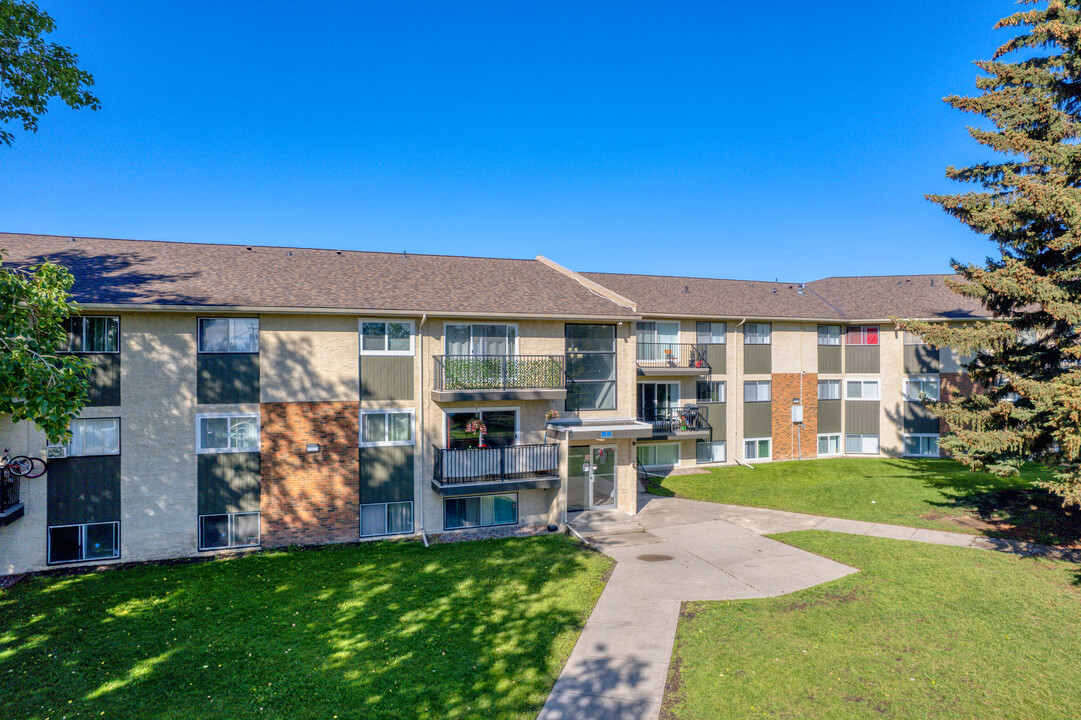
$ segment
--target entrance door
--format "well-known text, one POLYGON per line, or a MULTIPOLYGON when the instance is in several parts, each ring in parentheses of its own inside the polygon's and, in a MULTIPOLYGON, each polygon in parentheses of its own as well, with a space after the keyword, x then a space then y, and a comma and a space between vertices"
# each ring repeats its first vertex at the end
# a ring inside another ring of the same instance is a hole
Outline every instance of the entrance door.
POLYGON ((592 508, 615 506, 616 498, 616 448, 613 446, 591 447, 592 466, 592 508))
POLYGON ((569 511, 584 510, 596 508, 614 507, 616 499, 616 448, 612 446, 594 446, 592 447, 569 447, 568 452, 567 502, 569 511))

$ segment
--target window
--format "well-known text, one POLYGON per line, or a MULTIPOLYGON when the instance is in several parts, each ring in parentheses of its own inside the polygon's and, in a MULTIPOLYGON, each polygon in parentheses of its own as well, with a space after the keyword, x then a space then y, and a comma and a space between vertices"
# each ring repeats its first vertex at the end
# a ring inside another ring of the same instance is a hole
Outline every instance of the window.
POLYGON ((407 355, 413 355, 413 321, 366 320, 361 322, 361 333, 360 354, 407 355))
POLYGON ((568 411, 593 410, 612 410, 616 408, 616 357, 615 353, 616 325, 582 324, 566 324, 565 331, 567 394, 564 407, 568 411))
POLYGON ((116 418, 103 418, 101 419, 77 419, 72 421, 70 427, 72 436, 67 445, 67 455, 72 456, 93 456, 116 455, 120 454, 120 437, 119 432, 120 420, 116 418))
POLYGON ((845 396, 847 400, 877 400, 880 398, 879 391, 879 380, 848 380, 846 383, 846 394, 845 396))
POLYGON ((726 381, 698 381, 696 385, 696 394, 697 402, 708 403, 722 403, 726 402, 726 381))
POLYGON ((744 344, 771 344, 772 327, 770 323, 746 323, 744 326, 744 344))
POLYGON ((771 399, 771 381, 745 381, 744 386, 744 402, 769 402, 771 399))
POLYGON ((726 323, 722 322, 709 322, 699 321, 696 325, 696 342, 699 344, 726 344, 726 323))
POLYGON ((818 345, 837 346, 841 345, 841 325, 818 325, 817 329, 818 345))
POLYGON ((196 416, 197 426, 197 453, 206 453, 256 452, 260 450, 260 421, 258 415, 248 414, 209 414, 196 416))
POLYGON ((637 340, 637 360, 642 361, 679 361, 681 354, 679 344, 679 336, 680 324, 673 322, 637 322, 636 326, 637 340))
POLYGON ((446 355, 457 356, 514 356, 517 351, 517 326, 509 324, 445 324, 444 329, 444 350, 446 355))
POLYGON ((408 534, 413 532, 413 502, 409 501, 367 504, 361 505, 360 520, 360 535, 364 537, 401 534, 408 534))
POLYGON ((925 399, 938 401, 939 397, 939 381, 937 377, 913 377, 905 380, 905 399, 911 401, 920 401, 925 399))
POLYGON ((879 450, 879 435, 873 435, 847 434, 845 437, 845 453, 850 454, 878 454, 879 450))
POLYGON ((851 346, 858 345, 879 345, 879 330, 878 326, 854 326, 847 328, 846 337, 846 343, 851 346))
POLYGON ((444 499, 444 530, 489 526, 518 524, 517 493, 453 498, 444 499))
POLYGON ((72 317, 67 321, 68 333, 67 345, 62 349, 67 352, 90 353, 119 353, 119 317, 111 317, 82 316, 83 317, 72 317))
POLYGON ((260 512, 247 512, 243 513, 205 515, 199 516, 199 550, 207 550, 236 547, 248 547, 260 545, 260 512))
POLYGON ((198 323, 198 352, 203 353, 259 353, 259 318, 199 318, 198 323))
POLYGON ((637 387, 637 401, 638 419, 652 421, 671 417, 680 410, 679 383, 639 383, 637 387))
POLYGON ((477 411, 451 412, 446 413, 446 448, 507 447, 517 444, 519 429, 518 409, 513 408, 479 410, 477 411), (482 424, 483 430, 472 424, 478 421, 482 424))
POLYGON ((710 442, 704 441, 698 441, 696 448, 696 459, 698 463, 705 463, 726 462, 726 443, 723 441, 710 442))
POLYGON ((905 330, 904 333, 904 345, 926 345, 927 343, 920 336, 905 330))
POLYGON ((771 438, 753 438, 744 440, 744 460, 761 459, 769 459, 771 456, 771 438))
POLYGON ((375 446, 391 446, 410 445, 414 444, 413 433, 413 410, 362 410, 360 414, 361 434, 360 446, 364 447, 375 446))
POLYGON ((841 454, 841 438, 840 434, 824 434, 817 436, 818 442, 818 456, 838 455, 841 454))
POLYGON ((680 448, 679 443, 662 443, 660 444, 638 444, 637 449, 637 463, 643 467, 676 466, 680 464, 680 448))
POLYGON ((98 523, 48 527, 48 564, 119 558, 120 554, 119 549, 119 523, 115 522, 98 523))
POLYGON ((938 445, 939 435, 935 434, 906 434, 904 437, 904 453, 906 456, 921 457, 939 457, 939 452, 938 445))
POLYGON ((819 400, 838 400, 841 396, 841 380, 818 380, 818 391, 817 396, 819 400))

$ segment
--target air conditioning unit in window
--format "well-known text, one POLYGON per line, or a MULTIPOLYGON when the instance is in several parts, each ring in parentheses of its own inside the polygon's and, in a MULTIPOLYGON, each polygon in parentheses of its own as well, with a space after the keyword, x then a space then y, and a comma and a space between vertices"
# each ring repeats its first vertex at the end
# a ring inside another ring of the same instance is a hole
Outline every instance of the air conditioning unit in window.
POLYGON ((46 449, 46 455, 47 459, 62 459, 67 457, 67 450, 66 445, 48 445, 46 449))

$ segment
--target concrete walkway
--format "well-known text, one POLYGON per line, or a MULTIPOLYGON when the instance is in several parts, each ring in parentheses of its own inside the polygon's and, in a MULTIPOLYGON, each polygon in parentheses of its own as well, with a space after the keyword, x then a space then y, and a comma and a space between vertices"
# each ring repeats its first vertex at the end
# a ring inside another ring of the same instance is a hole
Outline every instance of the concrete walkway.
POLYGON ((1053 548, 962 534, 846 520, 772 510, 640 495, 639 512, 634 518, 616 510, 590 511, 571 518, 570 525, 618 563, 537 720, 655 720, 659 716, 680 609, 683 601, 761 598, 785 594, 846 576, 856 569, 767 538, 765 534, 810 529, 987 549, 1027 555, 1055 553, 1053 548))

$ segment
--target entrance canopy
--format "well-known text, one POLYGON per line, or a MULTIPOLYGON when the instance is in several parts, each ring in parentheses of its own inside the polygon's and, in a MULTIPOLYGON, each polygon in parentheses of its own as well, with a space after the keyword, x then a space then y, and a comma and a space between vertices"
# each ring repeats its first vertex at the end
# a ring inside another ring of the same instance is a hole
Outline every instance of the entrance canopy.
POLYGON ((582 420, 578 419, 549 421, 546 426, 547 433, 551 436, 572 441, 582 440, 635 439, 651 437, 653 433, 652 424, 629 418, 609 417, 582 420))

